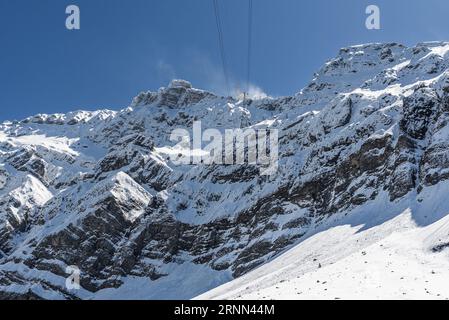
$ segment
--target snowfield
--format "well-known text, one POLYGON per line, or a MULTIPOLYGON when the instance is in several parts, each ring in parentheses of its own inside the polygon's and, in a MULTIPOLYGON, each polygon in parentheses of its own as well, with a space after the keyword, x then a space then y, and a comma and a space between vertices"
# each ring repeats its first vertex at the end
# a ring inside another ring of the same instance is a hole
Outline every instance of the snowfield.
POLYGON ((425 199, 418 207, 402 209, 410 199, 394 206, 384 206, 378 202, 327 224, 314 231, 302 242, 270 262, 244 276, 212 290, 194 299, 256 300, 260 299, 287 300, 305 299, 303 300, 340 299, 363 300, 380 299, 434 299, 449 300, 449 204, 437 208, 434 204, 444 202, 449 186, 449 182, 440 187, 427 190, 421 197, 425 199))

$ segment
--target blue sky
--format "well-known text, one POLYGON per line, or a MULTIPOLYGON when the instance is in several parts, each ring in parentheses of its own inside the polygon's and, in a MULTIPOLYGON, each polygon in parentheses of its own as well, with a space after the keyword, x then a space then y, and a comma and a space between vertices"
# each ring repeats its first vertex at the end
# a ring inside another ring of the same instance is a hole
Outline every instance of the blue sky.
MULTIPOLYGON (((224 93, 225 89, 222 73, 212 0, 0 0, 0 120, 23 118, 32 114, 62 112, 80 109, 94 110, 100 108, 120 109, 127 106, 133 96, 144 90, 156 90, 174 77, 188 79, 196 87, 224 93), (65 8, 71 4, 79 5, 81 12, 81 31, 70 31, 65 28, 65 8)), ((393 41, 411 45, 421 41, 449 40, 449 0, 337 0, 254 0, 254 9, 252 71, 251 82, 271 95, 289 95, 299 91, 312 77, 313 73, 328 59, 336 55, 339 48, 358 43, 393 41), (368 4, 377 4, 381 10, 381 30, 368 30, 364 27, 366 18, 365 9, 368 4)), ((235 86, 245 83, 246 73, 247 27, 247 0, 219 0, 222 14, 225 47, 230 75, 235 86)))

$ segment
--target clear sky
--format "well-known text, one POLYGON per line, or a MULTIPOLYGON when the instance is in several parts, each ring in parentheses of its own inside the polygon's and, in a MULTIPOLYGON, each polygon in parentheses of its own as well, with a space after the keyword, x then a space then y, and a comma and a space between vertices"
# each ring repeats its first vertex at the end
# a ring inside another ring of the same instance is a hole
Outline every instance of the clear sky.
MULTIPOLYGON (((127 106, 133 96, 144 90, 155 90, 167 84, 171 78, 185 78, 196 87, 225 93, 212 0, 0 0, 0 120, 19 119, 38 113, 51 113, 82 109, 93 110, 101 108, 119 109, 127 106), (71 32, 65 28, 65 8, 72 3, 78 5, 81 11, 81 30, 71 32)), ((361 43, 394 41, 409 45, 432 40, 449 40, 449 0, 254 0, 252 73, 251 82, 273 96, 294 94, 307 84, 313 74, 326 60, 335 56, 341 47, 361 43), (370 4, 377 4, 381 10, 381 30, 366 30, 365 25, 365 7, 370 4)), ((246 76, 247 26, 247 0, 219 0, 223 23, 224 41, 230 76, 235 86, 244 83, 246 76)))

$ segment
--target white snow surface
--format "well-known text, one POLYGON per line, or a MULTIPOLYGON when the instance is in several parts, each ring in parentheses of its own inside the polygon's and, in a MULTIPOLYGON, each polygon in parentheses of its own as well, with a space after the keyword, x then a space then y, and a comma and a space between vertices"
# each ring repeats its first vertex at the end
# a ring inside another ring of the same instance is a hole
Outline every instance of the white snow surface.
POLYGON ((407 207, 415 195, 393 205, 379 200, 342 217, 336 217, 309 233, 301 243, 268 263, 243 276, 199 296, 194 299, 200 300, 214 299, 239 300, 275 300, 279 299, 290 300, 340 300, 365 300, 434 299, 449 300, 449 249, 434 253, 430 248, 449 236, 449 204, 435 205, 444 202, 449 183, 429 189, 420 196, 423 202, 413 207, 407 207))

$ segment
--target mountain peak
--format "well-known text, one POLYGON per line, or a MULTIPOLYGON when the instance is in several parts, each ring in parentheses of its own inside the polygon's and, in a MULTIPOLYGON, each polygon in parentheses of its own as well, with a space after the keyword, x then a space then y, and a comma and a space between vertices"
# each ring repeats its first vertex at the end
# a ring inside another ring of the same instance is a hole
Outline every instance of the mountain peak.
POLYGON ((190 89, 192 88, 192 84, 188 81, 180 79, 175 79, 171 81, 168 87, 169 88, 181 88, 190 89))

